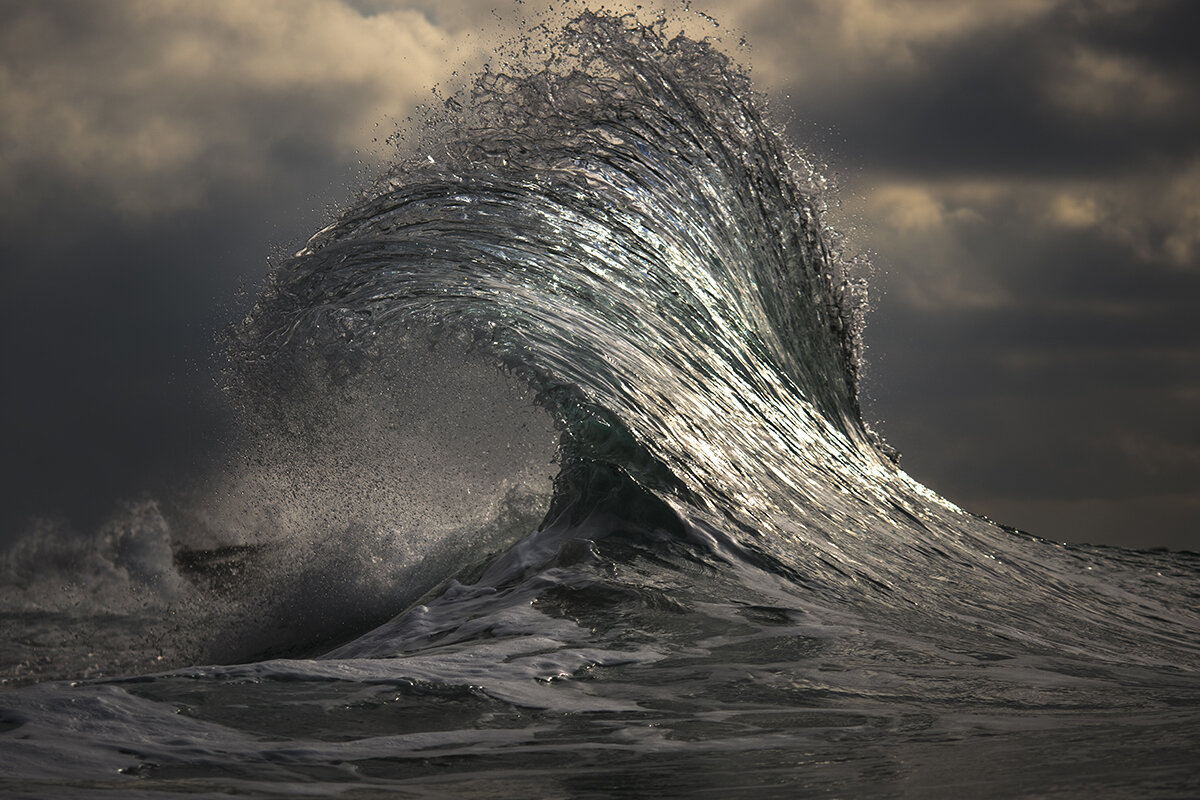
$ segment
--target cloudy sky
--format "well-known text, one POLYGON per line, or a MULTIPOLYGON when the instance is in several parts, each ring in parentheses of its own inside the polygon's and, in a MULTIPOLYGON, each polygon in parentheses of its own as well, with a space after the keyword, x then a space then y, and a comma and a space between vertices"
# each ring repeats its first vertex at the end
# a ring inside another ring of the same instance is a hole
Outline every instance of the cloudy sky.
MULTIPOLYGON (((695 0, 721 27, 692 26, 720 37, 745 63, 792 133, 839 184, 835 222, 874 264, 865 389, 869 418, 901 452, 907 471, 966 508, 1054 540, 1200 550, 1200 62, 1194 51, 1200 4, 1177 0, 695 0)), ((477 67, 521 18, 513 0, 187 0, 79 2, 0 0, 0 338, 5 431, 0 541, 16 536, 31 513, 65 516, 82 529, 97 523, 119 499, 162 490, 191 472, 219 438, 224 418, 213 387, 215 333, 238 313, 275 254, 296 249, 381 161, 381 142, 436 85, 477 67)))

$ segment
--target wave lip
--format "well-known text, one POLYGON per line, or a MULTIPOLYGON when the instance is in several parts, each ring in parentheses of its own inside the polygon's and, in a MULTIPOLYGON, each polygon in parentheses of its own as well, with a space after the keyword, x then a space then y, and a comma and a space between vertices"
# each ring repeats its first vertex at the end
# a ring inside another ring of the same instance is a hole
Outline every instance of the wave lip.
MULTIPOLYGON (((284 369, 301 351, 343 363, 368 347, 375 330, 419 318, 465 327, 529 378, 566 426, 572 445, 588 450, 599 418, 625 427, 648 461, 660 462, 700 496, 721 492, 731 475, 772 445, 803 441, 815 448, 835 434, 865 442, 856 400, 857 329, 842 267, 830 253, 799 157, 764 120, 747 82, 714 48, 606 16, 585 13, 567 27, 553 64, 480 77, 469 98, 471 128, 439 146, 438 160, 406 162, 372 188, 367 197, 276 273, 262 300, 235 337, 243 374, 284 369), (779 414, 781 398, 794 418, 779 414)), ((632 450, 620 466, 637 471, 632 450)))

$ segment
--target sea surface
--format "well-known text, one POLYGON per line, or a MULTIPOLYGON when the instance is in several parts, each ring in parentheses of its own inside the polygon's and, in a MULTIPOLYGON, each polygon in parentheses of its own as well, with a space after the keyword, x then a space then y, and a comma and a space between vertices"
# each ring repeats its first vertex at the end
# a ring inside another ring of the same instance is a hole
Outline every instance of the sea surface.
POLYGON ((822 219, 831 189, 769 119, 747 76, 718 49, 633 18, 587 12, 514 44, 465 89, 431 104, 398 145, 397 163, 297 255, 276 266, 248 317, 227 331, 225 389, 242 427, 224 465, 177 498, 141 498, 88 536, 47 520, 34 526, 0 562, 0 795, 16 797, 1170 797, 1200 797, 1200 556, 1047 542, 962 510, 905 474, 889 446, 864 423, 857 396, 864 300, 861 270, 822 219))

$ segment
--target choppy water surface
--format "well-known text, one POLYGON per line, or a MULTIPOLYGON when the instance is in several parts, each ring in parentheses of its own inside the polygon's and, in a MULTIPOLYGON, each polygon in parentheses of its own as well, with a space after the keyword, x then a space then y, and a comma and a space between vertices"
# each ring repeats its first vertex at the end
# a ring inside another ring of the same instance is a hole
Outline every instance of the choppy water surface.
POLYGON ((860 304, 854 275, 820 223, 821 180, 765 120, 747 79, 714 48, 625 17, 585 14, 549 36, 546 62, 484 73, 420 144, 351 209, 272 275, 251 315, 230 334, 230 392, 247 422, 244 452, 189 512, 172 512, 202 545, 182 550, 162 508, 146 501, 89 540, 36 531, 7 557, 5 668, 15 689, 0 696, 0 792, 52 796, 149 794, 411 796, 1187 796, 1200 793, 1200 556, 1048 543, 964 512, 905 475, 862 421, 856 398, 860 304))

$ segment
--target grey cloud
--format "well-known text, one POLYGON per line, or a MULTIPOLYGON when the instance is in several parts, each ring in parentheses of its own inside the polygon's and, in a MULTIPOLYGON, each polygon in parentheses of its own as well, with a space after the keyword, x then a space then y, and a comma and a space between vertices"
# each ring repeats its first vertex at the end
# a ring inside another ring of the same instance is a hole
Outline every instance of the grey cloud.
POLYGON ((181 2, 44 3, 9 6, 0 42, 0 147, 10 168, 0 175, 0 194, 8 204, 20 201, 22 187, 11 180, 21 167, 57 171, 108 197, 120 210, 136 215, 198 206, 211 188, 225 182, 253 183, 271 179, 272 149, 289 144, 321 153, 325 159, 346 160, 368 147, 372 125, 389 115, 402 116, 427 92, 427 86, 457 65, 451 57, 456 42, 415 10, 401 9, 365 18, 335 0, 305 0, 291 3, 181 2))
POLYGON ((1033 179, 1002 175, 984 178, 932 176, 923 180, 892 181, 882 176, 860 178, 866 186, 851 194, 850 219, 859 221, 858 236, 878 253, 881 266, 903 264, 891 286, 902 301, 926 308, 965 305, 983 307, 1005 304, 1045 305, 1042 295, 1047 288, 1061 292, 1057 305, 1103 300, 1105 292, 1116 306, 1135 302, 1140 291, 1158 281, 1170 284, 1172 271, 1200 269, 1200 161, 1112 177, 1099 176, 1091 179, 1033 179), (1035 281, 1019 287, 1013 283, 1033 263, 1039 264, 1035 281), (1111 277, 1130 273, 1123 285, 1112 285, 1111 277), (1077 274, 1075 262, 1083 262, 1087 274, 1077 274))
POLYGON ((830 3, 813 0, 784 13, 776 4, 760 3, 730 8, 755 44, 756 75, 789 97, 798 117, 820 128, 834 127, 849 143, 854 160, 870 170, 952 174, 1002 171, 1010 175, 1117 173, 1150 157, 1182 157, 1195 152, 1200 122, 1200 105, 1193 102, 1198 57, 1178 50, 1172 59, 1159 56, 1159 41, 1177 39, 1189 4, 1163 2, 1129 8, 1113 4, 1050 2, 1008 3, 830 3), (1156 97, 1144 97, 1139 89, 1154 89, 1156 97))

